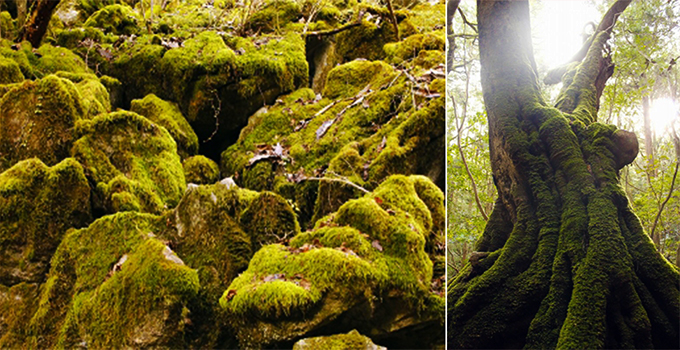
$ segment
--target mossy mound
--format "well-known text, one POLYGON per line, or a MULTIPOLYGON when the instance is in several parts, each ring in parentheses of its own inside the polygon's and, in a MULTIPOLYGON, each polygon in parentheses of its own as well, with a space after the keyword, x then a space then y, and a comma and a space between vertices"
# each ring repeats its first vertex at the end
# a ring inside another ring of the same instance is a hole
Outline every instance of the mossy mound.
POLYGON ((152 213, 159 213, 177 205, 183 194, 186 186, 183 169, 177 151, 176 143, 166 129, 133 112, 120 111, 101 115, 93 119, 79 122, 75 130, 80 137, 73 145, 72 154, 82 164, 89 179, 95 184, 93 203, 95 208, 107 213, 122 211, 140 211, 152 213))
POLYGON ((5 84, 18 83, 23 81, 24 77, 18 64, 14 61, 0 56, 0 84, 5 84))
POLYGON ((299 1, 291 0, 267 0, 258 11, 254 12, 248 20, 246 27, 252 31, 275 32, 279 32, 290 23, 295 23, 302 15, 299 1))
POLYGON ((68 156, 74 137, 72 130, 77 120, 82 119, 85 114, 85 107, 77 88, 71 81, 52 75, 36 81, 26 81, 11 88, 0 100, 0 151, 0 170, 6 169, 20 160, 36 157, 48 165, 53 165, 68 156))
MULTIPOLYGON (((328 332, 339 326, 356 328, 368 335, 385 340, 398 334, 400 342, 416 334, 425 325, 444 325, 444 297, 430 292, 433 265, 425 250, 426 239, 432 235, 432 216, 421 195, 428 196, 428 191, 418 191, 416 183, 425 180, 421 177, 394 176, 388 179, 372 193, 344 204, 337 213, 317 222, 314 230, 301 233, 291 240, 289 247, 279 244, 267 245, 255 254, 246 271, 233 281, 221 298, 220 303, 230 318, 243 347, 277 346, 299 339, 307 334, 328 332)), ((435 331, 443 339, 443 327, 435 327, 435 331)))
POLYGON ((109 90, 103 83, 110 80, 112 78, 104 76, 100 78, 93 74, 87 73, 72 73, 61 71, 54 74, 61 78, 68 79, 74 83, 80 95, 83 108, 83 117, 89 119, 100 114, 110 112, 112 109, 109 90))
POLYGON ((30 159, 18 163, 0 175, 0 284, 11 286, 22 282, 35 283, 44 282, 52 255, 68 228, 85 226, 91 219, 90 206, 90 188, 80 165, 72 159, 67 159, 50 168, 37 159, 30 159))
POLYGON ((10 344, 21 345, 26 337, 26 320, 30 319, 37 308, 37 303, 39 295, 39 285, 35 283, 21 283, 8 287, 0 284, 0 344, 5 345, 10 344))
POLYGON ((158 125, 165 127, 170 133, 177 144, 178 152, 182 159, 195 155, 198 151, 198 138, 189 124, 183 116, 176 104, 165 101, 159 98, 155 94, 151 94, 140 100, 133 100, 131 104, 130 111, 134 112, 147 118, 158 125))
POLYGON ((105 7, 93 13, 83 25, 87 27, 95 27, 116 35, 128 35, 137 34, 141 28, 137 25, 141 20, 136 12, 130 6, 119 4, 113 4, 105 7))
POLYGON ((324 336, 304 339, 300 340, 293 345, 293 350, 343 350, 347 349, 368 350, 386 350, 387 348, 375 345, 370 338, 362 335, 355 330, 353 330, 346 334, 340 334, 329 336, 324 336))
POLYGON ((186 182, 192 184, 190 183, 201 185, 213 184, 219 180, 219 169, 218 164, 206 157, 199 155, 197 156, 189 157, 183 161, 183 166, 186 182))
POLYGON ((415 34, 410 36, 399 42, 386 44, 383 49, 386 53, 386 60, 391 63, 397 64, 410 59, 418 57, 421 51, 428 50, 437 50, 443 52, 445 48, 444 32, 441 30, 437 32, 422 34, 415 34))
POLYGON ((277 104, 251 118, 247 127, 242 130, 240 140, 222 153, 221 173, 227 176, 234 175, 244 187, 259 190, 271 190, 295 201, 302 212, 303 224, 310 220, 314 221, 339 208, 346 200, 360 196, 361 192, 350 183, 371 189, 391 174, 425 174, 443 188, 444 130, 443 79, 432 79, 425 69, 415 66, 411 72, 429 82, 416 87, 407 76, 384 62, 356 60, 336 67, 329 73, 322 99, 309 89, 302 89, 279 99, 277 104), (309 177, 323 178, 318 186, 311 188, 305 184, 309 177), (411 95, 412 88, 429 89, 425 96, 411 95), (308 198, 313 191, 316 195, 310 210, 308 198), (275 153, 278 144, 280 154, 275 153))
POLYGON ((300 228, 295 213, 288 202, 283 198, 275 193, 267 192, 262 192, 258 197, 253 199, 249 206, 241 213, 240 221, 245 231, 249 233, 252 243, 252 248, 254 252, 258 250, 264 245, 271 243, 282 242, 295 236, 300 233, 300 228))
POLYGON ((165 229, 165 219, 153 215, 128 212, 103 217, 84 229, 71 231, 66 236, 52 259, 49 277, 41 292, 39 307, 28 324, 29 337, 24 344, 40 347, 72 347, 85 345, 89 347, 182 347, 185 323, 190 312, 185 306, 196 296, 199 285, 197 273, 185 265, 179 257, 154 235, 165 229))

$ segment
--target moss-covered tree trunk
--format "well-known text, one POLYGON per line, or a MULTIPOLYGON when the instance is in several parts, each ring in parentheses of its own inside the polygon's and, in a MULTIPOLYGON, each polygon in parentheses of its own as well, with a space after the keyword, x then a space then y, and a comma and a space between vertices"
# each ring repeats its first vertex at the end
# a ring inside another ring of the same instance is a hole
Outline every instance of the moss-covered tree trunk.
POLYGON ((597 122, 598 101, 606 80, 613 72, 611 61, 603 53, 603 47, 618 16, 631 1, 619 1, 614 4, 598 28, 583 61, 563 75, 564 86, 555 107, 549 107, 541 97, 530 37, 529 9, 527 1, 477 1, 483 93, 488 115, 492 169, 499 196, 485 231, 467 265, 449 286, 448 335, 450 348, 679 348, 680 306, 680 272, 658 253, 633 212, 619 183, 619 170, 634 159, 638 151, 637 139, 634 134, 597 122))
POLYGON ((22 39, 30 42, 34 47, 38 47, 42 39, 45 34, 53 13, 60 1, 61 0, 38 0, 35 4, 27 21, 23 29, 22 39))

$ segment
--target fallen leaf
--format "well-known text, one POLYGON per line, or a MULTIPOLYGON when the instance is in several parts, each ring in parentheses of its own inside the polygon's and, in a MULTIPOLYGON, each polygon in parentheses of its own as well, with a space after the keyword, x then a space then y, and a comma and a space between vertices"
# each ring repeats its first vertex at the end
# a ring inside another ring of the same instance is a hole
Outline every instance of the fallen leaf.
POLYGON ((323 122, 316 132, 316 138, 317 142, 321 137, 323 137, 330 127, 332 126, 336 119, 334 117, 333 119, 323 122))
POLYGON ((237 292, 233 289, 228 291, 226 297, 227 301, 231 301, 233 299, 237 292))
POLYGON ((374 198, 374 199, 376 203, 380 205, 383 204, 383 200, 381 198, 377 197, 374 198))
POLYGON ((382 252, 383 251, 383 247, 381 245, 378 240, 374 240, 372 243, 372 247, 382 252))

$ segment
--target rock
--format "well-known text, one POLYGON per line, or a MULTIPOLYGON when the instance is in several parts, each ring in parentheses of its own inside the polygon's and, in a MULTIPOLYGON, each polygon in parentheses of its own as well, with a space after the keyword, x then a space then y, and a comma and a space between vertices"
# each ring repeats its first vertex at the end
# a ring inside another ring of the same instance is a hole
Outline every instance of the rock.
POLYGON ((178 105, 162 100, 153 94, 149 94, 144 99, 138 100, 133 100, 131 103, 130 111, 137 113, 147 118, 158 125, 166 128, 170 133, 177 144, 178 153, 183 160, 194 155, 198 152, 198 139, 193 130, 180 111, 178 105))
POLYGON ((114 4, 102 8, 91 15, 84 24, 87 27, 94 27, 99 28, 107 32, 119 35, 127 35, 136 34, 141 30, 137 23, 141 20, 136 12, 130 6, 119 4, 114 4))
POLYGON ((301 233, 291 240, 289 246, 274 244, 265 246, 254 255, 247 270, 232 282, 219 301, 233 322, 241 347, 273 347, 339 326, 355 328, 387 343, 394 342, 406 347, 420 345, 430 346, 435 344, 423 344, 418 335, 425 335, 434 342, 443 341, 444 297, 430 292, 430 283, 433 278, 432 263, 425 250, 426 241, 432 234, 433 223, 431 211, 420 196, 427 196, 427 191, 417 191, 415 183, 426 180, 422 177, 395 176, 388 179, 372 193, 346 203, 335 213, 317 222, 313 230, 301 233), (383 250, 375 248, 376 239, 383 250))
POLYGON ((36 158, 20 162, 0 175, 0 250, 0 284, 11 286, 22 282, 33 283, 44 282, 51 257, 68 228, 85 226, 91 219, 90 206, 90 188, 79 163, 69 158, 50 168, 36 158))
POLYGON ((133 112, 120 111, 98 116, 96 118, 78 123, 76 132, 81 137, 74 143, 71 153, 82 164, 89 179, 96 184, 94 202, 95 208, 111 214, 120 211, 139 211, 153 213, 160 213, 165 210, 176 206, 185 191, 186 185, 183 169, 177 151, 176 144, 166 129, 133 112))
POLYGON ((0 84, 5 84, 18 83, 23 82, 24 78, 23 74, 20 69, 19 65, 14 61, 0 56, 0 84))
POLYGON ((23 343, 26 330, 26 322, 33 314, 37 308, 37 303, 39 296, 39 285, 36 283, 22 283, 7 287, 0 283, 0 345, 4 348, 15 348, 20 347, 23 343))
POLYGON ((383 350, 387 350, 387 348, 374 344, 370 338, 362 335, 355 330, 353 330, 346 334, 341 334, 302 339, 295 343, 292 350, 323 350, 332 349, 383 350))
POLYGON ((198 273, 176 260, 166 258, 168 247, 152 234, 163 232, 165 225, 165 219, 153 215, 128 212, 106 216, 92 223, 88 228, 72 231, 65 237, 53 258, 49 278, 40 297, 40 306, 29 322, 30 335, 25 344, 41 347, 65 347, 70 348, 82 345, 98 348, 119 347, 185 347, 183 339, 189 316, 192 312, 186 306, 195 298, 199 288, 198 273))
POLYGON ((84 117, 85 111, 81 97, 75 85, 71 81, 52 75, 36 81, 26 81, 10 89, 0 100, 0 122, 3 126, 0 130, 0 170, 4 170, 21 160, 36 157, 48 165, 53 165, 68 156, 74 139, 72 130, 76 122, 84 117))
POLYGON ((280 243, 292 238, 300 233, 300 227, 296 219, 295 213, 288 202, 279 195, 269 192, 262 192, 257 196, 243 212, 240 218, 240 222, 245 231, 250 235, 251 239, 253 252, 257 251, 264 245, 272 243, 280 243))
POLYGON ((199 155, 187 158, 183 161, 183 163, 185 178, 188 183, 201 184, 213 184, 219 180, 219 167, 215 162, 204 156, 199 155))

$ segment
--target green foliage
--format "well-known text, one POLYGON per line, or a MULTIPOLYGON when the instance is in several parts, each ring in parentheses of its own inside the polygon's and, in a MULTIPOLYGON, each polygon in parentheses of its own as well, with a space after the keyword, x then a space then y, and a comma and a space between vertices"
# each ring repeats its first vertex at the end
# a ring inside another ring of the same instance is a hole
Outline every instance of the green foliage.
POLYGON ((140 30, 138 23, 140 20, 138 15, 130 6, 116 4, 104 7, 91 15, 83 25, 87 27, 94 27, 102 29, 103 31, 117 35, 126 35, 137 34, 140 30))

